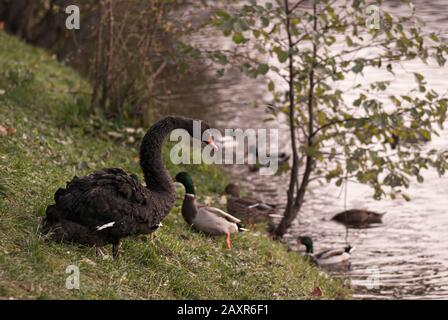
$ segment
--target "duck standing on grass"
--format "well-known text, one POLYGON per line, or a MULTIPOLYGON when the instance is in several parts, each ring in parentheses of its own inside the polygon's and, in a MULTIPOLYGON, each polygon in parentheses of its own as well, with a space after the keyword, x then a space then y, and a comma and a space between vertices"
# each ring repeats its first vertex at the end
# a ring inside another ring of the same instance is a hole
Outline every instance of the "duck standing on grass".
POLYGON ((238 185, 231 183, 226 186, 225 190, 225 194, 229 195, 227 202, 227 208, 228 212, 248 224, 253 224, 269 220, 269 216, 276 213, 276 206, 272 204, 268 204, 258 199, 247 198, 247 197, 242 198, 240 195, 240 189, 238 185))
POLYGON ((307 236, 299 237, 300 243, 306 247, 306 252, 305 256, 309 259, 314 263, 321 266, 324 265, 338 264, 341 263, 346 262, 350 260, 351 254, 354 250, 354 247, 351 247, 350 245, 340 249, 328 249, 318 253, 314 254, 313 242, 311 237, 307 236))
POLYGON ((241 220, 217 208, 203 205, 197 205, 195 199, 196 196, 193 181, 190 175, 184 171, 176 175, 175 180, 183 185, 185 188, 186 193, 183 202, 181 211, 184 219, 187 223, 195 229, 210 235, 226 235, 226 243, 228 248, 231 249, 231 241, 230 234, 242 231, 247 231, 240 224, 241 220))

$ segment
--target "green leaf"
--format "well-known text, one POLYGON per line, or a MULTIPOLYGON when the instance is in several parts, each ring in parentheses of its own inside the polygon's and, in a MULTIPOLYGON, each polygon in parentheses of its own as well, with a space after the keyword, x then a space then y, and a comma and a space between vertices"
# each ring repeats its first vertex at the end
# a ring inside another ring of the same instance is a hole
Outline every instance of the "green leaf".
POLYGON ((436 55, 436 58, 437 62, 440 67, 444 66, 446 62, 446 60, 441 51, 438 51, 436 55))
POLYGON ((326 113, 322 111, 318 111, 317 116, 317 120, 318 124, 322 126, 323 125, 327 123, 328 121, 327 122, 327 117, 326 113))
POLYGON ((356 59, 355 64, 352 69, 353 72, 356 73, 361 73, 364 67, 364 62, 361 60, 357 60, 356 59))
POLYGON ((231 18, 230 14, 224 11, 220 10, 216 12, 216 15, 221 18, 225 20, 229 20, 231 18))
POLYGON ((419 73, 414 73, 415 78, 418 83, 421 84, 424 80, 424 76, 419 73))
POLYGON ((419 132, 420 134, 425 140, 430 141, 431 139, 431 135, 429 131, 425 130, 420 130, 419 132))
POLYGON ((356 162, 352 161, 353 160, 348 159, 346 163, 346 168, 349 173, 355 172, 355 171, 359 169, 358 163, 357 165, 356 162))
POLYGON ((440 40, 438 36, 434 33, 431 33, 430 36, 431 39, 436 42, 440 42, 440 40))
POLYGON ((214 57, 216 62, 222 65, 227 65, 229 62, 226 55, 222 53, 218 52, 219 53, 215 53, 214 57))
POLYGON ((337 183, 335 183, 337 187, 340 187, 342 185, 343 181, 343 180, 344 179, 340 178, 335 182, 337 183))
POLYGON ((329 181, 334 178, 337 177, 339 177, 343 172, 340 166, 338 164, 338 167, 330 171, 326 176, 327 181, 329 181))
POLYGON ((271 93, 272 92, 275 90, 275 85, 273 81, 270 81, 268 85, 268 89, 271 93))
POLYGON ((354 106, 359 107, 363 101, 367 99, 367 96, 361 93, 358 99, 356 99, 353 103, 354 106))
POLYGON ((389 99, 393 102, 395 106, 400 107, 401 105, 401 101, 394 96, 389 96, 389 99))
POLYGON ((241 32, 236 32, 233 37, 233 41, 237 44, 239 44, 243 43, 247 40, 241 32))
POLYGON ((287 61, 289 57, 287 52, 283 51, 280 47, 276 47, 274 50, 276 54, 279 61, 279 62, 283 63, 287 61))
POLYGON ((354 44, 351 38, 352 37, 346 36, 346 42, 349 47, 352 47, 354 44))
POLYGON ((257 69, 257 73, 262 75, 266 75, 267 74, 269 70, 269 66, 266 64, 260 64, 257 69))
POLYGON ((404 200, 408 202, 412 200, 411 199, 407 194, 402 193, 401 195, 404 200))
POLYGON ((262 25, 264 28, 269 26, 270 22, 269 18, 265 17, 261 17, 262 25))
POLYGON ((307 155, 311 157, 315 157, 319 156, 320 152, 319 151, 316 147, 305 146, 304 145, 303 150, 305 153, 307 155))

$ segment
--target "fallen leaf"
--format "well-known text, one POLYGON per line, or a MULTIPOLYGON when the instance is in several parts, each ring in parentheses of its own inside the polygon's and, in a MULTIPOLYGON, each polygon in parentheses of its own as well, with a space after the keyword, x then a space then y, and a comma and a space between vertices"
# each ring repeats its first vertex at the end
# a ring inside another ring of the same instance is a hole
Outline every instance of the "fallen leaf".
POLYGON ((323 293, 320 287, 315 287, 313 291, 311 293, 312 296, 315 297, 322 297, 323 295, 323 293))
POLYGON ((134 128, 128 127, 130 128, 125 128, 124 131, 129 134, 132 134, 136 133, 136 129, 134 128))
POLYGON ((6 92, 4 89, 0 89, 0 96, 4 95, 6 92))
POLYGON ((16 129, 11 127, 5 127, 2 125, 0 125, 0 135, 7 135, 14 134, 16 131, 16 129))
POLYGON ((123 138, 123 134, 122 134, 118 132, 111 131, 107 132, 107 134, 108 135, 113 138, 118 139, 123 138))
POLYGON ((80 261, 83 263, 85 263, 92 266, 96 266, 96 263, 93 261, 87 258, 85 258, 80 261))
POLYGON ((31 283, 22 283, 24 284, 20 284, 19 287, 29 292, 34 291, 34 285, 31 283))

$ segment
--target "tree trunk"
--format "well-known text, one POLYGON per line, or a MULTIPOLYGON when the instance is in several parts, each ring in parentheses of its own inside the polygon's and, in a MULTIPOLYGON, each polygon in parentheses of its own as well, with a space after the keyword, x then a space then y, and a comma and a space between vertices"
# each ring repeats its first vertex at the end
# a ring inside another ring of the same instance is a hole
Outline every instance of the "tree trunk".
POLYGON ((293 162, 290 176, 290 180, 287 195, 287 204, 284 213, 284 217, 274 233, 274 238, 281 238, 291 224, 288 221, 294 218, 297 213, 294 204, 294 195, 298 177, 299 163, 299 159, 297 151, 296 131, 295 122, 295 103, 294 80, 294 61, 292 49, 293 49, 293 44, 291 30, 290 12, 288 0, 284 0, 284 11, 286 15, 286 30, 288 37, 289 55, 288 60, 289 58, 289 93, 288 91, 289 99, 289 122, 292 150, 293 162))
POLYGON ((32 12, 34 11, 35 3, 30 3, 26 0, 15 0, 7 4, 4 4, 4 9, 3 17, 5 20, 5 26, 7 31, 17 36, 26 40, 25 36, 29 30, 30 21, 32 20, 32 12))
POLYGON ((98 24, 96 54, 95 59, 94 76, 93 74, 94 79, 92 96, 91 103, 91 108, 94 109, 96 108, 101 80, 101 76, 103 72, 103 41, 102 43, 103 37, 103 0, 98 0, 97 4, 98 10, 98 24))
MULTIPOLYGON (((287 26, 289 50, 289 82, 290 124, 292 144, 293 154, 293 167, 291 171, 290 182, 288 193, 288 199, 283 218, 273 234, 276 239, 280 238, 285 234, 296 218, 302 207, 311 175, 314 165, 314 158, 309 155, 306 158, 306 162, 304 174, 300 185, 297 190, 296 194, 294 194, 295 187, 298 179, 299 164, 295 139, 294 108, 294 70, 292 49, 293 45, 290 29, 289 7, 288 0, 285 0, 285 11, 287 15, 286 22, 287 26)), ((315 62, 313 60, 309 76, 308 102, 307 106, 308 112, 308 124, 307 133, 308 137, 307 146, 313 148, 313 126, 314 88, 315 84, 314 75, 315 62)), ((313 4, 314 22, 314 31, 317 31, 317 5, 313 4)), ((315 61, 317 53, 317 46, 313 42, 313 56, 315 61)))
POLYGON ((60 6, 55 0, 52 0, 49 8, 44 16, 34 27, 35 30, 33 36, 28 40, 34 45, 51 49, 60 38, 64 31, 65 26, 63 12, 56 12, 55 6, 60 6))
POLYGON ((102 81, 102 92, 100 102, 100 107, 104 110, 106 109, 107 101, 108 103, 110 84, 111 74, 111 70, 113 54, 113 9, 112 0, 108 0, 106 3, 107 21, 107 43, 105 55, 105 59, 103 76, 102 81))

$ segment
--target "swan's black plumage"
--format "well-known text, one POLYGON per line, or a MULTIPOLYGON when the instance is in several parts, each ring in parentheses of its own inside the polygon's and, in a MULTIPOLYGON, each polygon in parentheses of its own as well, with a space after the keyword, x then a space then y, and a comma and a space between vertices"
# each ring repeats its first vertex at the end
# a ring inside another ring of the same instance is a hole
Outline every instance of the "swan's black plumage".
MULTIPOLYGON (((143 139, 140 151, 141 166, 146 180, 147 187, 140 184, 136 176, 118 168, 108 168, 96 171, 86 177, 75 177, 64 187, 56 191, 54 198, 55 204, 47 207, 46 215, 42 227, 42 232, 54 240, 71 242, 99 247, 109 244, 114 245, 114 255, 118 254, 118 246, 121 238, 133 235, 148 234, 156 230, 163 218, 169 213, 175 202, 175 189, 172 180, 164 166, 161 155, 163 140, 173 130, 179 128, 187 130, 193 137, 193 120, 179 117, 166 117, 150 128, 143 139)), ((201 134, 210 127, 202 123, 201 134)))

